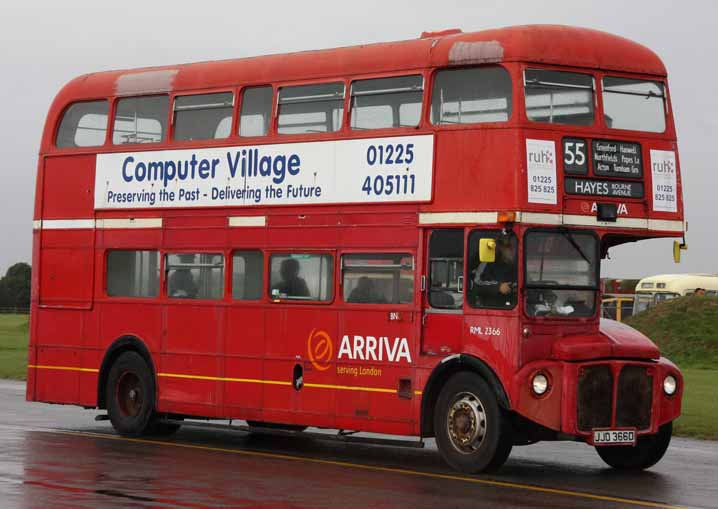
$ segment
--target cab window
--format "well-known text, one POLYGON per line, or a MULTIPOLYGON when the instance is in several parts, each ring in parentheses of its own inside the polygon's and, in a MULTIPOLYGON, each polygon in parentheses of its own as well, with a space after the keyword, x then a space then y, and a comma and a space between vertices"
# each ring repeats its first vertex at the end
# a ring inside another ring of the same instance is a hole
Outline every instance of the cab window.
POLYGON ((518 293, 517 276, 518 271, 517 254, 517 238, 512 232, 479 230, 474 230, 469 237, 469 263, 468 272, 467 299, 470 306, 476 308, 510 309, 516 306, 518 293), (486 261, 482 262, 480 256, 480 247, 481 239, 491 239, 495 248, 495 259, 491 262, 486 261))

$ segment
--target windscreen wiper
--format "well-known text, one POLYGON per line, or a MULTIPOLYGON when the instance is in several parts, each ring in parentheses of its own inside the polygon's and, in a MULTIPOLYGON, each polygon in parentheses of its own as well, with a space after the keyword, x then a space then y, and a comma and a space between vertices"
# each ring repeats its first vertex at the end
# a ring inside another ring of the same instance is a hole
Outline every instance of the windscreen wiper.
POLYGON ((591 266, 592 264, 591 262, 574 238, 572 234, 569 230, 565 230, 561 232, 569 241, 574 248, 587 263, 591 266))

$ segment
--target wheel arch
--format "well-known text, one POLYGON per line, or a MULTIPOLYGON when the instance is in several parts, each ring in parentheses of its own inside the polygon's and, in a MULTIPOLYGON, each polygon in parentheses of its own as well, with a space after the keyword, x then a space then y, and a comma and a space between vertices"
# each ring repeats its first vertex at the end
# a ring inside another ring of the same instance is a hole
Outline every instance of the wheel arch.
POLYGON ((459 372, 466 371, 475 373, 485 379, 495 394, 500 407, 506 410, 511 410, 510 402, 502 383, 494 371, 486 362, 475 356, 464 354, 457 354, 443 359, 433 370, 423 390, 421 406, 421 437, 429 437, 434 435, 434 410, 441 390, 450 377, 459 372))
POLYGON ((128 351, 133 351, 139 354, 145 360, 151 371, 153 379, 155 379, 155 391, 156 389, 156 370, 149 350, 145 344, 140 338, 130 335, 125 335, 115 340, 106 351, 99 372, 97 390, 97 396, 98 408, 105 409, 107 408, 105 389, 110 371, 114 363, 121 354, 128 351))

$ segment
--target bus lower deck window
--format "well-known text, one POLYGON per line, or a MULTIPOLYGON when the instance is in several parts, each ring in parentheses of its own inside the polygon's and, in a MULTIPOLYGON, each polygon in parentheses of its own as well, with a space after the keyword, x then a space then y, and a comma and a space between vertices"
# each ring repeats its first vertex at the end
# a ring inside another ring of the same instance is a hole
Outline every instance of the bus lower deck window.
POLYGON ((165 137, 169 100, 168 95, 161 96, 133 97, 118 100, 115 115, 113 130, 113 144, 118 145, 123 144, 160 143, 165 137))
POLYGON ((113 250, 108 253, 106 267, 106 291, 108 296, 117 297, 157 297, 159 293, 159 253, 155 251, 113 250))
POLYGON ((177 254, 168 254, 165 259, 165 272, 167 276, 167 294, 170 298, 193 299, 221 299, 224 294, 224 258, 222 254, 214 253, 179 253, 177 254))
POLYGON ((333 297, 333 261, 332 256, 327 254, 301 253, 273 254, 270 259, 270 295, 272 299, 283 300, 330 301, 333 297))
POLYGON ((414 286, 414 270, 413 257, 406 253, 369 253, 367 254, 346 254, 342 256, 342 282, 344 301, 348 303, 377 304, 405 304, 413 302, 414 286))
POLYGON ((232 262, 232 297, 236 300, 256 300, 261 299, 263 288, 263 264, 264 258, 262 252, 257 250, 234 251, 232 262))
POLYGON ((225 93, 204 94, 176 97, 174 101, 174 140, 200 140, 225 138, 229 136, 231 129, 234 102, 232 92, 223 92, 225 93))
POLYGON ((512 109, 512 87, 510 75, 503 67, 493 66, 445 70, 437 72, 434 82, 432 97, 431 122, 436 125, 466 124, 492 122, 504 122, 510 118, 512 109))
POLYGON ((318 84, 284 87, 279 90, 278 133, 285 134, 319 133, 337 131, 341 128, 344 108, 344 94, 345 88, 343 83, 318 84))
POLYGON ((106 100, 100 101, 91 101, 74 103, 66 109, 61 121, 56 137, 56 146, 61 148, 72 147, 85 147, 100 146, 105 143, 109 106, 106 100))

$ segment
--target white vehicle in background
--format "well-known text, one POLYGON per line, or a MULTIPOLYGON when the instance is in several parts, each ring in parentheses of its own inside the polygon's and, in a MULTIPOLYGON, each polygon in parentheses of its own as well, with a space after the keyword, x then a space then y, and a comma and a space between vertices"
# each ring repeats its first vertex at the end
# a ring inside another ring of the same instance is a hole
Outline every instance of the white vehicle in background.
POLYGON ((664 274, 647 277, 639 281, 636 287, 633 314, 644 311, 663 301, 695 293, 697 289, 703 290, 706 295, 718 296, 718 275, 714 274, 664 274))

